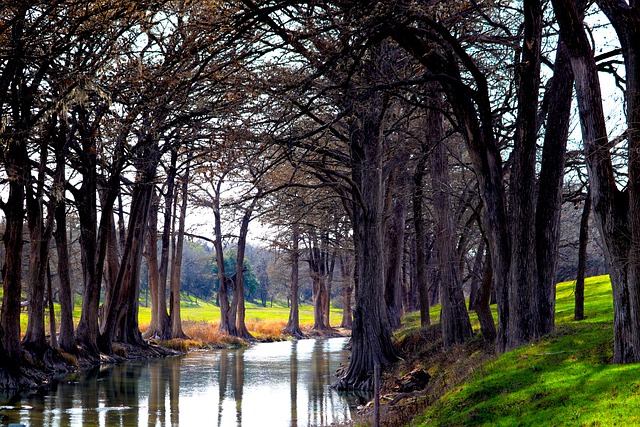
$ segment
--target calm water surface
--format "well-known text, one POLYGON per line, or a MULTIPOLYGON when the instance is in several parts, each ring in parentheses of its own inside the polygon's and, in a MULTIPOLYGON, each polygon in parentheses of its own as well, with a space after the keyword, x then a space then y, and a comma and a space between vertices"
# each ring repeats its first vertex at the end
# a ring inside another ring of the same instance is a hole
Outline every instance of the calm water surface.
POLYGON ((66 378, 53 386, 48 393, 0 398, 0 424, 21 423, 27 426, 216 426, 220 427, 255 426, 322 426, 350 419, 354 406, 361 402, 353 395, 338 393, 329 387, 335 380, 335 369, 348 358, 344 347, 348 338, 332 338, 257 344, 247 349, 199 352, 180 357, 144 362, 132 362, 66 378))

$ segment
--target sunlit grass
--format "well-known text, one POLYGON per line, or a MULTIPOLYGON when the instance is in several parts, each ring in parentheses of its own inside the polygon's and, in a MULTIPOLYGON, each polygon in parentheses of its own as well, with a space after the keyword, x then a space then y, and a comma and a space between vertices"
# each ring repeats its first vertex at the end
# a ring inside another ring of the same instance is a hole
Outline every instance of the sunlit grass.
POLYGON ((559 283, 557 289, 557 330, 537 342, 500 356, 477 371, 463 384, 455 388, 414 422, 414 425, 481 426, 593 426, 640 425, 640 365, 611 365, 613 352, 612 307, 611 287, 607 275, 589 278, 586 283, 585 310, 586 320, 578 322, 573 320, 574 294, 574 282, 559 283))

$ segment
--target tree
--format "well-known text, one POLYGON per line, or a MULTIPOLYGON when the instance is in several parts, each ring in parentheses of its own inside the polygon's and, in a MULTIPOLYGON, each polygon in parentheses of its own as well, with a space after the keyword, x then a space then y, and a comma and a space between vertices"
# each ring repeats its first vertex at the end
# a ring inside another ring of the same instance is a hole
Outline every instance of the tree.
POLYGON ((629 172, 629 186, 624 190, 618 189, 615 179, 607 131, 597 67, 587 35, 582 25, 581 6, 578 2, 555 0, 553 4, 562 36, 566 43, 574 75, 590 188, 593 210, 605 248, 605 255, 611 278, 614 298, 614 363, 626 363, 640 361, 640 318, 636 309, 638 302, 638 245, 640 233, 638 218, 638 180, 640 164, 637 154, 638 104, 639 99, 637 50, 635 42, 630 41, 636 36, 640 22, 640 11, 635 3, 600 1, 599 5, 612 23, 621 44, 626 73, 627 121, 627 138, 628 152, 626 162, 629 172))

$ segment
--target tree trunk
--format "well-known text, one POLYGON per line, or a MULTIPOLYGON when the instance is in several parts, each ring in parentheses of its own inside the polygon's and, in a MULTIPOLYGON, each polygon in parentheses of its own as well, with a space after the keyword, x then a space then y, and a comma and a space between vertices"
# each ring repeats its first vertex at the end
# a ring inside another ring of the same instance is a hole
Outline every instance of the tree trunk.
POLYGON ((483 238, 477 247, 473 267, 471 273, 470 291, 468 307, 469 311, 475 310, 479 292, 482 284, 484 267, 482 262, 485 257, 485 243, 483 238))
POLYGON ((50 336, 50 346, 55 349, 59 349, 60 348, 57 337, 57 333, 56 318, 54 306, 52 285, 51 270, 49 264, 47 260, 47 298, 48 304, 49 322, 50 326, 49 330, 50 336))
POLYGON ((3 300, 0 324, 3 332, 2 339, 2 344, 8 357, 19 364, 21 359, 20 334, 21 288, 22 270, 23 227, 24 219, 25 183, 27 173, 28 157, 25 142, 13 141, 7 146, 7 152, 4 157, 6 171, 9 183, 9 196, 3 207, 6 220, 5 232, 3 236, 5 251, 3 294, 3 300))
POLYGON ((340 256, 340 263, 342 286, 343 316, 342 314, 341 328, 350 329, 352 328, 352 312, 351 308, 352 302, 353 284, 353 261, 350 255, 340 256))
POLYGON ((429 309, 429 281, 427 267, 431 253, 427 251, 427 229, 424 216, 424 184, 426 164, 429 154, 429 145, 426 137, 421 143, 421 153, 417 163, 413 178, 413 192, 412 196, 413 212, 413 224, 415 232, 415 255, 416 285, 418 293, 420 312, 421 326, 425 327, 431 324, 429 309))
POLYGON ((244 287, 244 279, 243 275, 244 267, 244 257, 246 245, 246 241, 249 225, 253 211, 257 202, 257 196, 246 209, 241 222, 240 230, 238 239, 236 263, 236 281, 234 302, 236 303, 236 328, 238 337, 248 340, 253 340, 254 338, 247 329, 245 323, 245 310, 244 287))
POLYGON ((181 189, 182 201, 180 212, 179 228, 177 235, 175 258, 172 264, 170 286, 170 312, 171 338, 188 338, 182 329, 180 307, 180 285, 183 249, 188 198, 188 188, 190 168, 189 162, 187 162, 186 168, 182 178, 182 191, 181 189))
POLYGON ((330 322, 331 304, 331 296, 333 280, 334 273, 337 254, 334 249, 328 261, 326 283, 326 289, 324 309, 324 322, 328 329, 332 329, 330 322))
MULTIPOLYGON (((628 222, 628 251, 626 259, 615 260, 619 270, 628 265, 628 277, 624 286, 614 286, 615 333, 616 341, 614 352, 614 362, 640 362, 640 298, 640 86, 640 48, 637 43, 640 38, 640 4, 636 1, 623 2, 625 1, 598 0, 597 3, 607 16, 615 30, 621 45, 625 67, 626 91, 627 146, 628 154, 628 208, 618 202, 616 208, 621 215, 625 214, 628 222), (617 340, 627 341, 623 344, 617 340)), ((591 183, 594 210, 597 219, 599 207, 596 201, 594 187, 591 183)), ((612 234, 609 239, 615 240, 615 230, 606 230, 612 234)))
POLYGON ((587 248, 589 237, 589 219, 591 208, 591 198, 589 192, 584 202, 584 204, 580 226, 577 275, 575 289, 575 299, 574 320, 584 320, 584 302, 585 280, 587 253, 587 248))
POLYGON ((123 162, 123 157, 118 158, 113 173, 105 186, 106 195, 103 203, 99 224, 97 212, 97 161, 95 143, 90 136, 84 136, 82 140, 82 151, 78 154, 82 155, 82 184, 79 190, 72 191, 77 207, 80 225, 80 235, 81 257, 83 271, 82 310, 76 333, 76 342, 91 354, 97 355, 99 351, 98 345, 99 329, 99 308, 102 280, 102 275, 107 248, 109 228, 111 224, 113 208, 119 189, 120 172, 123 162))
POLYGON ((148 329, 144 332, 143 337, 147 339, 160 337, 163 329, 160 323, 161 313, 159 313, 160 308, 159 299, 160 274, 159 270, 157 245, 158 217, 157 212, 159 205, 159 197, 154 189, 153 193, 150 212, 149 212, 146 237, 146 250, 144 254, 147 265, 148 277, 148 286, 151 299, 151 320, 148 329))
POLYGON ((59 343, 61 348, 67 352, 75 352, 76 349, 74 335, 73 310, 73 294, 72 283, 70 274, 66 218, 66 203, 63 197, 58 204, 55 211, 56 223, 55 237, 58 261, 57 262, 59 284, 60 322, 60 336, 59 343))
POLYGON ((291 279, 290 302, 291 300, 288 322, 283 332, 290 335, 295 338, 302 338, 304 335, 300 329, 299 322, 299 238, 298 224, 294 224, 292 227, 292 239, 291 262, 291 279))
POLYGON ((506 338, 505 350, 516 348, 539 335, 537 328, 539 319, 537 310, 539 302, 536 290, 537 267, 535 249, 535 213, 536 163, 537 139, 538 97, 540 82, 540 56, 542 21, 542 10, 540 0, 524 0, 524 34, 521 63, 516 69, 518 88, 518 108, 509 184, 511 252, 508 285, 508 309, 509 315, 506 338))
POLYGON ((463 343, 473 336, 471 324, 466 307, 456 255, 455 242, 456 234, 455 225, 451 214, 452 210, 449 192, 450 181, 448 159, 445 145, 443 141, 444 135, 441 113, 429 107, 426 111, 427 119, 428 139, 432 145, 431 162, 431 172, 433 193, 433 205, 435 220, 435 243, 441 279, 441 324, 443 335, 444 348, 463 343))
POLYGON ((441 83, 451 105, 469 152, 470 161, 478 180, 478 186, 483 204, 481 220, 491 255, 492 265, 498 308, 498 320, 499 326, 497 344, 499 352, 507 349, 507 331, 510 316, 509 307, 508 279, 511 254, 503 176, 502 160, 494 137, 493 122, 494 117, 491 107, 488 85, 483 73, 474 66, 473 59, 465 55, 447 31, 436 23, 431 23, 438 35, 446 38, 463 58, 465 65, 470 66, 476 87, 476 95, 474 101, 469 97, 461 77, 458 63, 453 58, 443 56, 419 38, 411 28, 397 29, 393 35, 394 39, 435 75, 448 76, 441 83), (452 80, 461 84, 452 84, 452 80))
POLYGON ((174 202, 175 184, 177 157, 177 151, 174 147, 171 151, 170 165, 167 171, 167 180, 166 191, 164 195, 165 205, 164 203, 163 221, 162 244, 160 257, 159 278, 156 306, 157 318, 155 322, 153 331, 159 338, 165 340, 170 338, 170 321, 167 306, 167 281, 169 266, 169 256, 171 244, 172 209, 174 202))
POLYGON ((402 263, 404 252, 404 246, 405 228, 408 199, 405 192, 405 188, 408 180, 405 171, 398 168, 392 172, 388 182, 387 195, 393 199, 389 203, 389 211, 387 217, 385 231, 386 250, 385 299, 389 320, 392 330, 397 330, 400 326, 403 312, 402 299, 402 263))
MULTIPOLYGON (((352 352, 349 365, 344 374, 334 386, 339 389, 373 389, 373 367, 377 364, 384 368, 397 360, 396 350, 391 338, 391 329, 387 316, 384 301, 384 255, 382 226, 383 222, 383 199, 382 168, 383 150, 382 121, 387 106, 382 93, 373 93, 366 104, 360 104, 356 109, 355 115, 358 119, 358 124, 353 123, 350 147, 352 156, 352 174, 355 185, 354 192, 359 194, 361 198, 355 205, 353 226, 355 239, 357 239, 359 285, 356 297, 352 335, 352 352)), ((364 68, 373 73, 374 68, 370 66, 364 68)))
POLYGON ((573 75, 566 47, 560 36, 557 49, 552 80, 545 95, 548 107, 538 189, 538 197, 535 222, 536 226, 536 247, 538 278, 537 292, 538 310, 538 324, 537 329, 540 335, 551 332, 554 328, 556 294, 555 289, 555 280, 558 257, 558 249, 560 234, 560 222, 562 203, 562 194, 567 142, 570 124, 571 106, 573 95, 573 75))
MULTIPOLYGON (((138 313, 139 279, 143 248, 147 226, 157 167, 160 157, 156 142, 149 139, 143 143, 144 151, 138 159, 136 183, 133 190, 126 241, 116 281, 112 286, 109 299, 105 301, 104 328, 99 338, 99 344, 102 350, 109 354, 113 351, 111 345, 116 337, 124 342, 140 346, 144 345, 138 325, 138 313)), ((111 236, 110 241, 115 244, 115 227, 111 227, 111 236)))
MULTIPOLYGON (((632 8, 625 5, 626 11, 614 27, 620 39, 625 59, 627 82, 627 94, 634 93, 626 108, 636 107, 628 112, 627 119, 637 121, 630 124, 628 131, 629 161, 629 192, 620 191, 616 185, 610 152, 597 69, 588 37, 584 30, 575 2, 571 0, 553 0, 553 6, 560 25, 560 31, 569 51, 575 82, 594 214, 604 244, 605 256, 610 274, 614 299, 614 363, 628 363, 640 361, 640 322, 638 310, 638 262, 637 253, 640 241, 635 234, 637 227, 634 223, 637 212, 637 187, 639 174, 637 138, 633 131, 637 128, 638 111, 633 97, 637 97, 637 54, 634 58, 636 44, 620 33, 625 23, 628 36, 639 28, 637 4, 632 8)), ((607 2, 600 2, 601 6, 612 5, 607 2)))
POLYGON ((44 214, 43 189, 44 185, 44 170, 47 160, 47 145, 43 143, 41 147, 39 172, 37 181, 27 183, 25 190, 27 214, 27 220, 30 240, 29 245, 29 267, 27 275, 27 291, 29 307, 27 329, 22 343, 31 350, 41 355, 47 347, 45 325, 45 302, 46 280, 46 268, 48 264, 49 244, 52 229, 53 217, 53 212, 50 212, 47 226, 45 225, 44 214))
POLYGON ((485 265, 481 285, 478 291, 478 294, 475 306, 475 310, 478 317, 481 328, 481 331, 484 339, 490 342, 494 342, 497 336, 496 328, 490 306, 492 291, 492 284, 493 280, 492 273, 492 269, 490 257, 490 253, 487 251, 485 259, 485 265))

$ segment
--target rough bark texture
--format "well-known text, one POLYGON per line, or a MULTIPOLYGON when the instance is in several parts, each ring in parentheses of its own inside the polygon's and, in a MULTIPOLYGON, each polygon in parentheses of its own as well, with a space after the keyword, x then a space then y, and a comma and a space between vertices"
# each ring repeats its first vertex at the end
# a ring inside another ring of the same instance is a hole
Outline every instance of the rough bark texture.
POLYGON ((302 338, 304 335, 300 329, 299 322, 299 235, 298 226, 294 223, 292 230, 291 268, 291 284, 290 297, 291 303, 288 321, 286 326, 283 332, 297 338, 302 338))
POLYGON ((309 259, 308 257, 310 275, 312 280, 313 310, 314 316, 314 324, 313 329, 321 332, 330 329, 329 325, 326 322, 325 309, 326 311, 327 290, 326 286, 327 274, 327 260, 328 254, 325 245, 321 245, 318 241, 315 231, 311 231, 310 234, 309 259))
POLYGON ((536 284, 538 275, 535 252, 535 214, 535 196, 538 99, 540 80, 540 56, 542 21, 542 12, 540 0, 524 0, 524 37, 522 45, 522 58, 516 69, 518 86, 518 107, 516 129, 512 159, 511 175, 509 183, 510 195, 510 219, 511 253, 508 284, 508 293, 509 315, 505 349, 513 349, 529 341, 539 335, 536 326, 538 321, 536 284))
POLYGON ((540 336, 554 330, 555 314, 555 279, 558 260, 558 249, 560 234, 560 221, 562 201, 562 192, 567 142, 570 124, 571 106, 573 94, 573 75, 567 49, 561 37, 558 43, 554 67, 554 73, 545 95, 545 102, 548 106, 538 189, 538 197, 535 221, 536 227, 536 247, 538 282, 537 286, 538 322, 537 329, 540 336))
MULTIPOLYGON (((607 0, 600 0, 596 2, 607 16, 615 30, 621 45, 625 65, 627 137, 628 153, 627 166, 629 175, 628 182, 628 207, 621 205, 618 199, 615 209, 619 211, 620 216, 625 215, 628 222, 628 251, 626 259, 616 259, 616 271, 628 267, 626 285, 614 286, 614 311, 615 335, 614 362, 640 362, 640 86, 640 47, 638 43, 640 36, 640 5, 637 1, 607 0)), ((598 218, 599 206, 596 201, 595 190, 591 184, 594 212, 598 218)))
POLYGON ((180 217, 175 248, 175 257, 172 264, 170 286, 170 312, 171 338, 188 338, 182 329, 180 307, 180 285, 184 239, 188 199, 189 163, 187 163, 185 171, 181 179, 182 183, 182 191, 181 189, 182 202, 180 210, 180 217))
POLYGON ((569 0, 553 0, 553 6, 560 25, 561 34, 568 48, 575 79, 575 85, 577 96, 594 214, 604 245, 605 256, 610 274, 614 300, 614 363, 636 362, 640 360, 640 316, 638 312, 638 246, 640 242, 638 224, 634 222, 638 213, 638 200, 637 187, 639 176, 637 137, 638 121, 637 86, 638 74, 637 38, 633 39, 640 27, 640 15, 637 4, 630 6, 622 2, 604 1, 598 2, 614 25, 622 46, 627 78, 628 110, 627 118, 630 122, 628 136, 629 157, 628 161, 629 177, 629 189, 623 192, 617 188, 610 154, 597 67, 575 1, 569 0))
POLYGON ((390 325, 394 331, 400 327, 403 311, 402 286, 402 262, 404 253, 405 227, 408 202, 408 198, 405 189, 408 180, 405 171, 397 169, 392 172, 388 181, 387 196, 390 199, 388 203, 388 213, 386 217, 385 238, 386 246, 385 297, 390 325))
POLYGON ((583 211, 581 217, 579 236, 578 264, 577 269, 577 275, 575 289, 575 299, 574 320, 584 320, 584 299, 585 283, 587 252, 587 248, 589 237, 589 219, 591 208, 591 199, 589 193, 584 202, 583 211))
POLYGON ((426 163, 428 159, 429 151, 429 143, 425 137, 421 144, 421 154, 417 163, 415 172, 413 178, 413 192, 412 196, 413 216, 413 223, 415 234, 415 249, 416 257, 415 261, 416 279, 416 285, 418 293, 421 323, 422 328, 431 324, 429 309, 429 294, 428 296, 429 282, 427 268, 430 252, 427 252, 427 228, 425 223, 424 210, 424 186, 426 163))
POLYGON ((342 285, 343 314, 340 326, 342 328, 351 329, 353 324, 352 307, 353 279, 353 258, 348 255, 340 257, 340 266, 342 285))
POLYGON ((236 263, 236 281, 234 301, 236 305, 236 331, 238 337, 248 340, 252 340, 255 338, 249 333, 245 323, 245 310, 244 287, 244 278, 243 274, 244 268, 244 256, 245 252, 248 229, 252 214, 258 198, 254 198, 251 203, 246 209, 241 222, 240 230, 238 239, 236 263))
POLYGON ((435 224, 435 245, 440 273, 441 293, 441 325, 443 333, 444 348, 463 343, 473 336, 462 287, 462 282, 458 266, 455 247, 456 231, 453 218, 449 190, 449 168, 446 148, 443 141, 444 133, 441 112, 429 108, 426 112, 427 117, 426 125, 429 130, 427 136, 432 147, 431 160, 431 173, 433 193, 433 204, 435 224))
POLYGON ((158 299, 160 275, 159 270, 157 244, 157 235, 158 217, 157 212, 159 199, 155 190, 152 199, 152 205, 149 213, 147 227, 145 249, 144 256, 147 264, 148 284, 149 291, 151 298, 151 319, 149 327, 143 334, 144 338, 158 338, 162 330, 159 320, 160 317, 158 299))
POLYGON ((15 141, 8 144, 5 155, 5 168, 9 181, 9 195, 4 207, 4 212, 6 220, 6 227, 3 237, 5 248, 3 295, 3 300, 0 324, 3 332, 2 343, 4 350, 10 359, 17 361, 21 359, 20 336, 20 318, 22 261, 24 210, 26 166, 28 162, 26 146, 23 142, 15 141))
POLYGON ((352 353, 349 365, 344 375, 334 386, 340 389, 372 389, 374 365, 385 367, 397 360, 397 354, 391 338, 391 329, 387 318, 383 295, 384 291, 384 255, 382 225, 383 209, 382 163, 383 149, 381 124, 385 109, 383 94, 373 94, 366 104, 362 104, 358 107, 357 116, 359 123, 355 125, 351 137, 352 169, 353 179, 357 187, 353 190, 361 195, 361 203, 354 208, 354 239, 357 239, 359 287, 357 291, 352 334, 352 353))
POLYGON ((66 219, 66 204, 63 198, 56 208, 56 228, 54 236, 56 241, 58 278, 59 283, 60 323, 60 336, 59 343, 61 348, 67 352, 71 352, 75 350, 73 315, 73 292, 69 264, 69 260, 66 219))
POLYGON ((490 253, 487 251, 483 275, 481 285, 478 291, 478 294, 475 306, 475 311, 478 317, 480 323, 482 335, 484 339, 490 342, 494 342, 497 336, 497 332, 490 306, 492 291, 492 285, 493 281, 492 272, 492 268, 490 258, 490 253))

